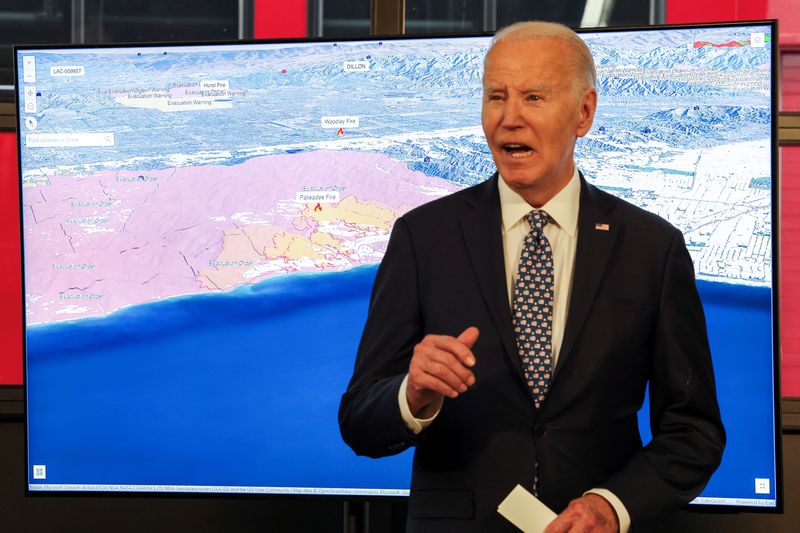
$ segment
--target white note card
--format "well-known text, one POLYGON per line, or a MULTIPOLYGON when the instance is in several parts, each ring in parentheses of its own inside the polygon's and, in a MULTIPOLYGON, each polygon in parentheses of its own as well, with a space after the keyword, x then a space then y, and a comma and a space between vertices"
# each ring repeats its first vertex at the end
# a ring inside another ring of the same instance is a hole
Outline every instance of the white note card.
POLYGON ((520 485, 517 485, 501 503, 498 507, 498 512, 518 528, 525 533, 542 533, 546 527, 557 515, 537 498, 520 485))

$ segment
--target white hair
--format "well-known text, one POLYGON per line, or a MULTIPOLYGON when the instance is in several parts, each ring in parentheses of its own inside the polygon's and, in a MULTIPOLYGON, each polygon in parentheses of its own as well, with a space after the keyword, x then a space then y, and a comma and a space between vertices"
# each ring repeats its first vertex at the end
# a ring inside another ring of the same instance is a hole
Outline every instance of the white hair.
POLYGON ((594 60, 586 43, 569 27, 557 23, 541 21, 523 21, 507 26, 497 31, 487 52, 487 57, 494 45, 501 41, 524 41, 542 39, 558 39, 565 43, 569 48, 572 57, 564 59, 576 73, 576 80, 583 79, 585 83, 585 87, 577 87, 581 90, 596 87, 596 72, 594 60))

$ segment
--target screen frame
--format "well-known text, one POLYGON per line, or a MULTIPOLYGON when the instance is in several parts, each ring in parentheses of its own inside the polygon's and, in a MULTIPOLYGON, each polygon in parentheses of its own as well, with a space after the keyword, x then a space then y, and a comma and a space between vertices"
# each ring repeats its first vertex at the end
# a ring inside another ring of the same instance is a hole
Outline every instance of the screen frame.
MULTIPOLYGON (((627 26, 574 29, 579 34, 714 28, 729 28, 758 25, 769 26, 771 30, 771 81, 770 85, 771 125, 771 171, 772 175, 771 200, 772 285, 771 289, 772 317, 773 395, 775 463, 775 507, 696 504, 688 504, 684 509, 693 512, 717 514, 739 513, 782 514, 784 510, 784 492, 780 366, 780 317, 779 313, 780 279, 780 193, 781 180, 778 153, 778 119, 779 77, 778 22, 774 19, 730 22, 690 24, 663 24, 648 26, 627 26)), ((130 492, 29 490, 30 483, 27 402, 28 392, 25 305, 25 288, 22 195, 22 137, 17 134, 19 200, 20 204, 20 242, 22 277, 22 323, 23 379, 22 383, 25 439, 25 495, 36 497, 129 497, 160 498, 291 499, 333 499, 356 502, 407 502, 408 496, 386 495, 353 495, 263 494, 196 492, 130 492)), ((331 38, 321 37, 217 41, 46 45, 14 45, 15 104, 19 110, 19 53, 31 50, 57 50, 135 48, 171 48, 187 46, 207 46, 330 43, 366 41, 491 37, 495 32, 455 33, 369 36, 363 37, 331 38)), ((17 132, 22 132, 20 114, 16 112, 17 132)))

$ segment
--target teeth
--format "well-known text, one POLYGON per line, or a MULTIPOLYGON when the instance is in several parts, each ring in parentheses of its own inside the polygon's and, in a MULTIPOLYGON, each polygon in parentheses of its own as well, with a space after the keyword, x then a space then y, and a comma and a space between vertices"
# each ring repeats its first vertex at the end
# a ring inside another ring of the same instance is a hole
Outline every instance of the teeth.
POLYGON ((503 145, 503 149, 513 158, 523 158, 531 156, 533 154, 533 150, 529 147, 525 145, 519 144, 513 143, 515 144, 509 144, 503 145))

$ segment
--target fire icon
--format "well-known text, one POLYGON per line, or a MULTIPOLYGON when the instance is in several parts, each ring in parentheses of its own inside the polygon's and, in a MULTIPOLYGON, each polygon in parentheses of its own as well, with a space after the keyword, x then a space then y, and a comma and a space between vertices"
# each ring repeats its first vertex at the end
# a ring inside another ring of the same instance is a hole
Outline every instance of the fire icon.
POLYGON ((343 128, 339 128, 337 132, 337 135, 340 137, 344 136, 345 132, 344 132, 343 128))
POLYGON ((321 203, 317 203, 315 207, 314 206, 314 211, 317 212, 321 212, 322 210, 322 208, 321 203))

